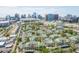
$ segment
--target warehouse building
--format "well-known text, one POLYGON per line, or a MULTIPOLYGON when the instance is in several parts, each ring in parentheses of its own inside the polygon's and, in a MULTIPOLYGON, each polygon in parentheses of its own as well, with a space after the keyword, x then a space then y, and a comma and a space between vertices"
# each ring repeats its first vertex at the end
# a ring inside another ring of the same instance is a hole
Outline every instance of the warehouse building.
POLYGON ((8 21, 0 21, 0 27, 5 27, 10 25, 10 22, 8 21))

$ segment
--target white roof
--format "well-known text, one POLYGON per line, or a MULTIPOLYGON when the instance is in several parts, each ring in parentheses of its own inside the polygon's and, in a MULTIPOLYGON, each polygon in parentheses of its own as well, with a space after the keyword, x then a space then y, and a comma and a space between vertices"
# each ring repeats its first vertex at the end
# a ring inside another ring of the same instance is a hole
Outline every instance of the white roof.
POLYGON ((25 18, 23 19, 24 18, 20 19, 24 21, 36 20, 40 20, 41 19, 29 18, 25 18))
POLYGON ((31 41, 35 40, 37 36, 33 35, 30 37, 29 36, 30 41, 31 41))
POLYGON ((72 41, 77 41, 77 39, 73 36, 73 37, 68 38, 72 41))
POLYGON ((0 21, 0 24, 5 23, 9 23, 9 21, 0 21))
POLYGON ((68 37, 72 36, 72 35, 68 33, 65 33, 68 37))
POLYGON ((9 36, 11 37, 16 37, 16 35, 14 34, 12 35, 9 36))
POLYGON ((63 42, 61 41, 66 39, 61 37, 60 38, 56 38, 55 41, 55 42, 60 43, 61 43, 63 42))
POLYGON ((6 43, 4 42, 0 42, 0 46, 4 45, 6 43))
POLYGON ((0 40, 7 40, 7 38, 5 37, 0 37, 0 40))
POLYGON ((52 31, 51 30, 47 30, 48 33, 52 33, 52 31))
POLYGON ((57 23, 56 21, 57 25, 62 25, 64 23, 61 21, 57 21, 57 23))
POLYGON ((59 37, 61 36, 57 34, 53 34, 53 35, 48 36, 53 39, 55 37, 59 37))
POLYGON ((52 39, 48 38, 47 37, 44 41, 46 42, 44 43, 49 43, 49 44, 53 43, 52 39))
POLYGON ((45 32, 41 30, 36 30, 38 31, 36 32, 41 34, 45 32))
POLYGON ((12 43, 10 44, 5 45, 6 48, 10 47, 14 44, 12 43))

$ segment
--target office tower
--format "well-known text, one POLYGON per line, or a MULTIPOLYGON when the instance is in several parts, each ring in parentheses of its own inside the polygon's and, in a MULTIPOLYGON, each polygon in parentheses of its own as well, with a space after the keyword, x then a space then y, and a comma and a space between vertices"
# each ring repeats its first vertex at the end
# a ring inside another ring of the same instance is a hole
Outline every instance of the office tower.
POLYGON ((46 20, 49 21, 58 20, 58 14, 47 14, 46 16, 46 20))

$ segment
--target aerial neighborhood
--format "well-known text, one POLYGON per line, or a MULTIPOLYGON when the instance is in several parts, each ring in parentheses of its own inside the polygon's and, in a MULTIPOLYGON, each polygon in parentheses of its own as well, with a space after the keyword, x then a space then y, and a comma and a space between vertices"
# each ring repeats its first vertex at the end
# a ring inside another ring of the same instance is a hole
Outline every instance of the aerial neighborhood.
POLYGON ((67 15, 62 17, 58 14, 48 13, 43 16, 42 15, 35 12, 31 13, 33 14, 27 14, 29 15, 16 13, 13 15, 7 15, 4 17, 0 17, 0 53, 79 53, 79 17, 77 16, 73 16, 75 15, 69 14, 67 15))

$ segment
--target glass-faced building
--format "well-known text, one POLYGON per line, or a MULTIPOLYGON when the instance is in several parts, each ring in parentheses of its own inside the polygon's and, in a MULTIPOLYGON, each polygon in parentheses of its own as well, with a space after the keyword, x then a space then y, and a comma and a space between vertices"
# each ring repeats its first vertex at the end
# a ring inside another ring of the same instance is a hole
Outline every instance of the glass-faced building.
POLYGON ((47 13, 46 18, 47 21, 58 20, 58 14, 48 14, 47 13))

